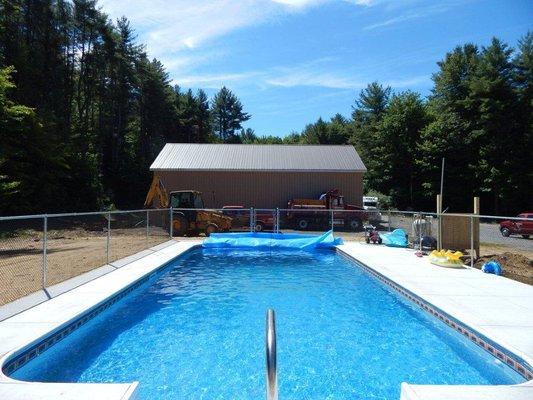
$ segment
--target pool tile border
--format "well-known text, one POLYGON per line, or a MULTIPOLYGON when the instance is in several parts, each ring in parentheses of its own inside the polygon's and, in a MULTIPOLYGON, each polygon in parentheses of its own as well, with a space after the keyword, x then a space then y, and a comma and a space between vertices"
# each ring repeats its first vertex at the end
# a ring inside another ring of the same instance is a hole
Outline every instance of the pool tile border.
POLYGON ((446 313, 387 277, 371 268, 341 249, 337 248, 337 252, 351 261, 355 263, 365 271, 415 304, 428 313, 439 319, 447 325, 461 334, 472 342, 503 362, 529 381, 533 379, 533 369, 525 360, 509 351, 504 348, 450 315, 446 313))
MULTIPOLYGON (((170 265, 176 259, 175 258, 163 264, 144 276, 115 293, 98 305, 86 311, 78 316, 71 322, 45 336, 35 344, 20 350, 18 354, 14 354, 6 361, 2 367, 2 372, 7 376, 13 373, 31 360, 44 352, 52 346, 65 338, 79 328, 97 316, 160 273, 170 265)), ((200 245, 194 245, 181 253, 176 257, 181 257, 196 249, 200 245)))

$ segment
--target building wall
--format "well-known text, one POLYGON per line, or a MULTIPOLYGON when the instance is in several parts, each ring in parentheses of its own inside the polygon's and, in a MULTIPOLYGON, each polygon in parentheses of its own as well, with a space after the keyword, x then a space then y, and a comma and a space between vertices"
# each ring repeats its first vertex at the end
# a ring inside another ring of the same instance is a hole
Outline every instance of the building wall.
POLYGON ((325 173, 299 172, 250 172, 194 171, 156 171, 167 191, 192 189, 202 191, 205 206, 213 208, 228 205, 242 205, 246 207, 265 208, 286 208, 288 200, 295 198, 318 198, 320 194, 330 189, 337 188, 345 195, 345 202, 361 206, 363 193, 362 173, 341 173, 337 172, 325 173))

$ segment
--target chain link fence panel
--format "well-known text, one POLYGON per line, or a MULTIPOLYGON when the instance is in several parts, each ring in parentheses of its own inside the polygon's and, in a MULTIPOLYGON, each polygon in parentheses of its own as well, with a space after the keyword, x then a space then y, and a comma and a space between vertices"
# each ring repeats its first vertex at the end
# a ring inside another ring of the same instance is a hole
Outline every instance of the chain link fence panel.
POLYGON ((108 225, 107 214, 88 215, 64 216, 57 217, 48 216, 47 233, 46 271, 45 282, 47 287, 54 285, 107 264, 107 229, 108 225))
POLYGON ((19 298, 28 295, 41 289, 43 285, 43 243, 44 217, 38 218, 7 220, 0 220, 0 305, 6 304, 19 298))

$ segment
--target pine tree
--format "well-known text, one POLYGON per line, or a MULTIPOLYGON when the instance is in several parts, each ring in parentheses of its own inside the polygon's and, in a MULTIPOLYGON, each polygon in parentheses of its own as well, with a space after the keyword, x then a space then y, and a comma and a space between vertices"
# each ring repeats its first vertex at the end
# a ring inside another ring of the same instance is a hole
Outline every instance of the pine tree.
POLYGON ((238 141, 238 135, 235 133, 242 128, 242 123, 250 119, 252 117, 243 111, 243 107, 240 101, 230 90, 224 87, 213 97, 211 114, 212 116, 213 130, 223 142, 230 143, 238 141))

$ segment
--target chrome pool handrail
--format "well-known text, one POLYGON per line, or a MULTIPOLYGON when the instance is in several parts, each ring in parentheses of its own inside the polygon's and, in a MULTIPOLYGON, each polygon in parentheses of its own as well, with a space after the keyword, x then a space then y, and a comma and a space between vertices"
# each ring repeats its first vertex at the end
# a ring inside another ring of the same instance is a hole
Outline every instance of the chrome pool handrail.
POLYGON ((266 400, 278 400, 277 368, 277 360, 276 339, 275 316, 274 310, 268 308, 266 316, 266 400))

